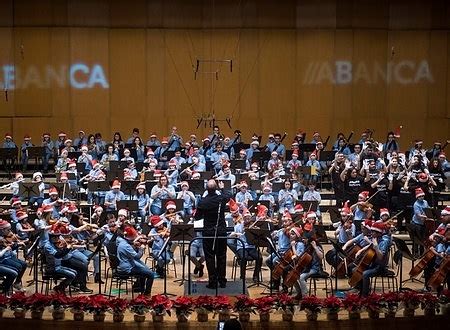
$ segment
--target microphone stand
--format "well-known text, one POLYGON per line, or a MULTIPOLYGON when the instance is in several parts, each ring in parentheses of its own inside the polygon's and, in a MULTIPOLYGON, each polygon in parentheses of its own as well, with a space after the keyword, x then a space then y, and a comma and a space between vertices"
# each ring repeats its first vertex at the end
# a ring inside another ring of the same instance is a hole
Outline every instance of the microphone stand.
POLYGON ((220 216, 222 200, 219 203, 217 218, 216 222, 215 231, 213 242, 212 251, 214 254, 214 258, 215 278, 215 285, 216 297, 218 294, 218 290, 219 282, 218 278, 217 261, 216 248, 216 244, 218 233, 218 228, 220 216))

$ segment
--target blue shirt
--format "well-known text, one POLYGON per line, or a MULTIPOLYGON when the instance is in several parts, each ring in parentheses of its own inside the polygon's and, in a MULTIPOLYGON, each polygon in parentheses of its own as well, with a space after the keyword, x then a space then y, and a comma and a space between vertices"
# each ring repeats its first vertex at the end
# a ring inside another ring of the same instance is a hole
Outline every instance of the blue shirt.
POLYGON ((134 268, 136 263, 141 263, 140 259, 143 254, 143 249, 139 249, 137 252, 126 240, 121 240, 118 245, 117 254, 119 261, 119 265, 117 270, 122 273, 130 273, 133 268, 134 268))
POLYGON ((108 211, 112 211, 116 210, 116 203, 113 203, 119 201, 126 199, 125 198, 125 196, 123 192, 119 190, 118 192, 114 192, 112 189, 105 194, 105 202, 112 203, 114 204, 108 206, 107 209, 108 211))
POLYGON ((425 213, 424 209, 429 208, 428 202, 424 199, 423 200, 417 199, 413 206, 414 214, 412 219, 412 223, 420 225, 424 225, 424 221, 423 220, 419 215, 424 215, 425 213))

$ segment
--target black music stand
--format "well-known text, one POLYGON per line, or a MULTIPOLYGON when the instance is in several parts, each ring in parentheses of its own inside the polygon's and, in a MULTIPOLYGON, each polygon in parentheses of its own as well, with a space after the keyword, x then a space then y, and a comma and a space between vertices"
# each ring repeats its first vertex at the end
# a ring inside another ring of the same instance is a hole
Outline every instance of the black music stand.
POLYGON ((249 189, 255 191, 261 191, 262 189, 261 184, 262 186, 261 180, 250 180, 249 183, 249 189))
POLYGON ((297 171, 298 173, 304 175, 302 176, 308 175, 312 175, 312 166, 301 166, 297 168, 297 171))
POLYGON ((0 159, 4 165, 7 171, 9 176, 11 176, 12 171, 14 168, 15 162, 18 158, 18 148, 0 148, 0 159), (8 163, 8 162, 11 162, 10 167, 8 163))
POLYGON ((321 161, 331 162, 332 161, 335 159, 336 151, 325 151, 321 150, 319 156, 320 156, 318 160, 321 161))
POLYGON ((400 279, 399 290, 402 290, 402 287, 404 283, 410 282, 415 283, 425 283, 421 281, 411 276, 410 275, 410 279, 402 280, 403 272, 403 257, 404 257, 412 262, 412 268, 414 268, 414 264, 416 259, 411 252, 408 247, 405 241, 399 238, 393 237, 393 241, 397 247, 397 249, 401 252, 400 257, 398 262, 400 263, 400 279))
POLYGON ((187 182, 189 185, 189 190, 195 194, 193 195, 201 195, 204 193, 205 189, 205 185, 204 180, 187 180, 187 182))
POLYGON ((318 204, 319 204, 318 201, 297 201, 296 204, 301 204, 304 210, 306 210, 305 212, 309 210, 312 211, 317 212, 318 204))
POLYGON ((219 181, 223 182, 224 186, 223 190, 226 191, 231 191, 231 180, 225 179, 224 180, 220 179, 216 179, 216 182, 220 182, 219 181))
POLYGON ((101 271, 101 256, 103 244, 104 238, 105 240, 104 234, 103 237, 98 239, 97 245, 96 248, 88 258, 88 263, 92 260, 95 255, 98 254, 99 260, 99 265, 98 269, 99 273, 98 290, 98 294, 100 295, 102 291, 101 271))
POLYGON ((272 192, 279 192, 282 188, 283 190, 284 184, 284 182, 273 182, 272 185, 272 192))
POLYGON ((150 191, 151 193, 152 188, 158 184, 158 181, 146 181, 145 184, 147 193, 150 195, 150 191))
POLYGON ((109 166, 110 170, 115 171, 119 171, 119 170, 123 171, 126 167, 127 169, 127 162, 125 161, 109 161, 109 166))
POLYGON ((236 170, 236 169, 240 169, 245 170, 246 168, 246 160, 242 159, 233 159, 235 160, 231 160, 230 164, 230 168, 236 170))
POLYGON ((192 224, 172 224, 170 232, 170 241, 181 241, 181 245, 180 248, 182 252, 182 278, 174 280, 174 282, 180 282, 180 286, 184 284, 185 278, 185 270, 186 254, 184 250, 186 240, 190 241, 195 238, 194 225, 192 224))
POLYGON ((70 151, 72 152, 68 152, 68 158, 78 160, 78 159, 82 154, 82 152, 80 151, 70 151))
MULTIPOLYGON (((335 291, 348 291, 348 289, 338 289, 338 281, 337 268, 339 261, 339 257, 343 259, 347 256, 345 252, 338 243, 337 239, 332 239, 328 238, 328 240, 336 251, 335 256, 335 265, 333 266, 334 270, 335 284, 335 291)), ((347 268, 345 271, 346 271, 347 274, 347 268)))
MULTIPOLYGON (((74 173, 69 173, 71 172, 68 173, 66 172, 68 180, 70 181, 72 180, 76 180, 77 178, 76 179, 76 174, 74 173)), ((55 173, 55 175, 58 183, 59 182, 60 182, 61 173, 55 173)))
POLYGON ((215 173, 212 171, 206 171, 202 172, 197 172, 200 173, 200 178, 203 180, 207 180, 211 179, 214 175, 215 173))
POLYGON ((27 147, 28 157, 29 159, 34 158, 36 161, 36 165, 38 168, 39 164, 39 159, 43 160, 42 159, 44 156, 44 149, 46 149, 42 146, 30 146, 32 147, 27 147))
POLYGON ((293 159, 292 158, 293 150, 286 150, 285 155, 285 161, 289 161, 293 159))
POLYGON ((254 152, 252 156, 252 163, 255 162, 259 163, 262 168, 263 163, 270 160, 271 156, 271 153, 269 152, 265 152, 262 151, 258 152, 254 152))
POLYGON ((137 185, 141 182, 137 180, 133 180, 131 181, 122 181, 120 190, 125 194, 129 196, 129 199, 131 199, 133 194, 135 194, 137 185))
POLYGON ((39 187, 40 183, 28 183, 20 182, 19 185, 19 195, 23 198, 29 201, 30 197, 38 197, 40 196, 40 192, 39 187))
POLYGON ((86 169, 86 164, 81 162, 77 162, 76 165, 77 172, 81 175, 79 176, 84 176, 89 173, 89 170, 86 169))
POLYGON ((51 183, 51 187, 52 185, 57 190, 59 195, 61 198, 62 199, 68 194, 70 194, 70 185, 67 183, 51 183))
POLYGON ((137 212, 139 209, 137 200, 120 200, 116 201, 116 210, 125 209, 129 211, 129 216, 131 216, 131 212, 137 212))
POLYGON ((108 182, 111 182, 117 179, 118 180, 122 182, 123 180, 124 182, 124 175, 123 170, 119 170, 111 171, 111 170, 106 173, 106 178, 108 182))
POLYGON ((154 176, 154 172, 152 171, 145 171, 144 174, 144 181, 148 182, 149 181, 155 181, 156 179, 156 181, 159 179, 154 176))
MULTIPOLYGON (((270 248, 271 246, 268 239, 269 238, 271 234, 269 229, 249 228, 245 229, 245 234, 247 238, 249 243, 255 246, 258 252, 259 253, 257 254, 262 256, 260 251, 260 247, 263 247, 270 248)), ((269 288, 269 286, 265 284, 260 281, 260 276, 258 276, 258 278, 257 282, 252 284, 247 287, 249 288, 255 286, 262 286, 266 288, 269 288)))

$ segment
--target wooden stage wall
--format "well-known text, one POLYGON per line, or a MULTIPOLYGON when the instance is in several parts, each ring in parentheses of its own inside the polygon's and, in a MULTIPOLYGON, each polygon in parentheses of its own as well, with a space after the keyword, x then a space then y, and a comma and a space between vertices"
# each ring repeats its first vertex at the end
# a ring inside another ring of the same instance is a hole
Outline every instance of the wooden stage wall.
MULTIPOLYGON (((58 1, 6 0, 0 3, 0 87, 8 89, 8 102, 4 92, 0 92, 0 132, 11 131, 19 143, 24 133, 30 133, 36 144, 45 130, 54 136, 60 128, 73 135, 81 128, 91 132, 101 132, 109 141, 111 132, 119 129, 126 138, 133 127, 141 127, 146 139, 152 130, 164 136, 176 124, 183 135, 195 131, 202 137, 210 131, 209 127, 196 129, 196 118, 209 113, 213 104, 217 119, 230 118, 232 126, 246 132, 246 139, 254 132, 266 135, 271 131, 294 133, 299 128, 310 134, 316 129, 324 136, 342 131, 347 135, 354 128, 358 135, 365 128, 375 128, 375 137, 383 141, 387 131, 403 124, 401 144, 405 149, 415 137, 423 138, 426 143, 449 138, 450 108, 450 4, 446 1, 332 1, 219 0, 211 1, 114 1, 98 0, 58 1), (220 71, 216 81, 211 74, 199 73, 195 81, 193 70, 197 59, 233 58, 233 71, 225 64, 200 64, 200 71, 220 71)), ((225 123, 219 123, 227 135, 232 133, 225 123)))

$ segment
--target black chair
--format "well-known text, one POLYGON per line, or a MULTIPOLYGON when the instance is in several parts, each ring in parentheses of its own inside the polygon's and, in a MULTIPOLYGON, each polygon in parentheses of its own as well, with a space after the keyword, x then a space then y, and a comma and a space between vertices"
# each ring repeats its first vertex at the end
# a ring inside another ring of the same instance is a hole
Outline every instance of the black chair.
POLYGON ((396 270, 386 269, 384 273, 377 276, 372 279, 372 289, 374 293, 377 288, 377 284, 380 279, 381 281, 381 287, 383 294, 385 291, 385 286, 388 291, 392 289, 392 291, 398 291, 399 287, 398 281, 398 277, 400 269, 401 258, 402 251, 397 250, 394 254, 392 259, 396 267, 396 270))
POLYGON ((110 265, 106 272, 104 292, 105 294, 107 289, 109 280, 109 274, 111 271, 111 277, 109 285, 108 296, 112 298, 112 288, 114 284, 118 291, 118 296, 120 299, 122 285, 126 284, 125 285, 125 292, 128 296, 129 291, 128 290, 128 284, 131 283, 131 294, 133 299, 134 297, 133 285, 137 277, 127 274, 121 273, 116 270, 119 265, 119 260, 116 255, 110 254, 108 256, 110 265))
POLYGON ((321 270, 320 272, 309 277, 309 294, 312 295, 312 293, 317 296, 317 282, 324 281, 324 288, 326 292, 326 297, 333 295, 333 282, 331 277, 328 272, 321 270), (328 285, 328 281, 329 283, 329 288, 328 285))

